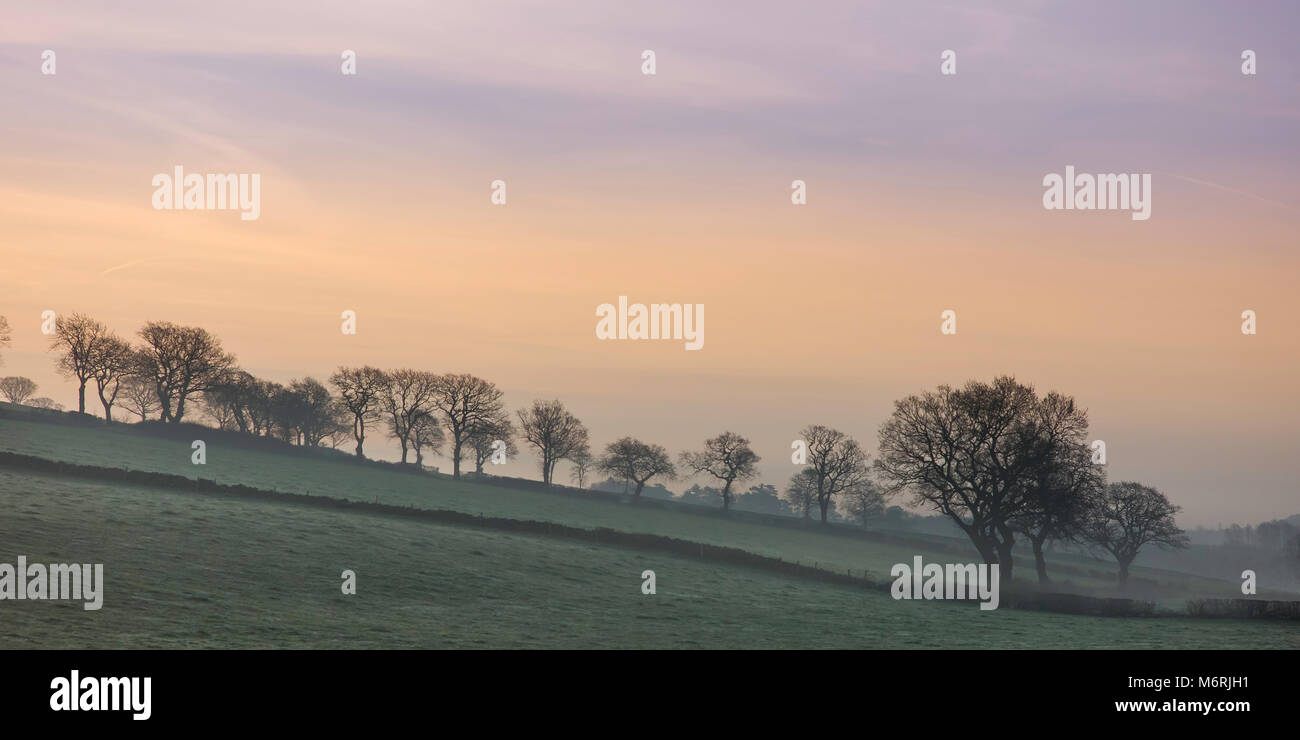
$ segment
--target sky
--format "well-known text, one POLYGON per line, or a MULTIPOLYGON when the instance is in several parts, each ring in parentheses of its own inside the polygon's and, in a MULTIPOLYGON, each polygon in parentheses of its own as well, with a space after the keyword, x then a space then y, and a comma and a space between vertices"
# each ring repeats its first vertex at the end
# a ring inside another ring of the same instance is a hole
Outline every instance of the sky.
MULTIPOLYGON (((628 434, 681 452, 726 429, 747 435, 762 458, 760 482, 782 485, 794 473, 789 446, 806 424, 834 425, 875 451, 877 430, 897 398, 1003 374, 1076 397, 1107 447, 1109 478, 1153 484, 1183 508, 1184 526, 1255 522, 1300 513, 1294 465, 1300 404, 1296 234, 1300 219, 1300 50, 1293 41, 1300 8, 1291 3, 950 3, 604 2, 22 3, 0 0, 0 309, 15 331, 0 372, 34 378, 42 394, 75 408, 75 385, 56 374, 40 312, 90 313, 126 337, 152 319, 207 327, 255 375, 282 382, 356 364, 473 373, 498 383, 512 408, 558 397, 590 427, 595 448, 628 434), (598 341, 595 308, 622 296, 631 302, 704 304, 705 348, 686 352, 681 341, 598 341), (152 178, 180 164, 189 173, 259 173, 261 217, 243 221, 235 211, 154 210, 152 178), (1077 172, 1152 174, 1151 219, 1135 222, 1126 211, 1047 211, 1042 204, 1044 175, 1077 172), (942 311, 957 312, 957 334, 940 334, 942 311), (342 310, 357 312, 357 334, 340 332, 342 310), (1257 312, 1257 334, 1241 333, 1242 310, 1257 312), (356 75, 341 74, 342 50, 356 52, 356 75), (940 74, 943 51, 956 52, 956 75, 940 74), (791 204, 793 180, 806 182, 807 204, 791 204), (507 204, 492 204, 492 181, 506 182, 507 204), (1256 52, 1256 75, 1241 74, 1245 49, 1256 52), (42 74, 42 51, 56 52, 56 74, 42 74), (656 74, 642 74, 642 51, 655 51, 656 74)), ((538 476, 527 457, 504 474, 538 476)))

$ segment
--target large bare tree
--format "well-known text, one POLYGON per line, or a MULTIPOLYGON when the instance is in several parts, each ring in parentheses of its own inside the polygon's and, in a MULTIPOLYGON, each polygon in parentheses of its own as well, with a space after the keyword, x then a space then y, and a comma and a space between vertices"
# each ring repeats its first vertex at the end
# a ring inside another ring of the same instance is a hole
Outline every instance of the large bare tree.
POLYGON ((224 351, 219 339, 203 328, 182 326, 167 322, 156 321, 147 323, 138 333, 143 342, 140 351, 140 373, 152 381, 159 399, 162 418, 165 422, 180 423, 184 415, 187 401, 193 394, 205 392, 225 377, 235 364, 234 356, 224 351))
POLYGON ((822 523, 827 523, 832 500, 869 477, 868 457, 856 440, 838 430, 819 425, 812 425, 801 431, 801 437, 807 445, 807 467, 816 486, 816 501, 820 511, 822 523))
POLYGON ((1176 525, 1175 516, 1182 509, 1171 503, 1165 495, 1156 489, 1136 482, 1120 482, 1107 485, 1089 501, 1088 510, 1083 526, 1083 535, 1088 542, 1114 556, 1118 564, 1118 583, 1121 589, 1127 588, 1130 565, 1144 546, 1150 544, 1163 548, 1183 548, 1188 546, 1188 536, 1176 525))
POLYGON ((1032 388, 1003 375, 990 383, 972 381, 958 390, 948 386, 896 401, 894 412, 879 430, 880 457, 876 466, 894 491, 912 492, 916 504, 930 507, 948 516, 968 536, 986 563, 999 565, 1002 578, 1011 580, 1017 520, 1029 510, 1031 499, 1044 468, 1058 455, 1057 443, 1072 436, 1070 423, 1051 433, 1045 428, 1039 400, 1032 388))
POLYGON ((0 378, 0 392, 10 403, 22 404, 36 393, 38 387, 36 383, 29 378, 18 376, 0 378))
POLYGON ((723 482, 724 486, 721 493, 724 511, 728 510, 734 498, 731 491, 733 484, 751 479, 757 475, 756 463, 761 459, 751 448, 749 440, 738 434, 729 431, 725 431, 716 437, 706 440, 704 449, 700 451, 688 451, 680 454, 681 465, 696 474, 705 473, 723 482))
POLYGON ((338 390, 341 402, 352 417, 352 432, 356 442, 355 453, 357 457, 364 457, 363 448, 367 422, 377 422, 381 411, 388 381, 384 373, 377 368, 365 366, 352 368, 341 367, 330 377, 330 383, 338 390))
POLYGON ((649 444, 630 437, 625 437, 609 444, 597 464, 599 470, 616 476, 635 485, 634 497, 639 498, 645 485, 652 477, 663 477, 670 480, 676 477, 676 470, 665 448, 659 445, 649 444))
POLYGON ((561 460, 568 459, 589 445, 589 432, 578 418, 568 411, 559 400, 546 401, 536 400, 532 406, 517 412, 521 433, 526 441, 536 449, 539 456, 543 480, 546 485, 551 485, 556 464, 561 460))
POLYGON ((460 478, 460 465, 463 447, 469 434, 479 425, 488 424, 498 419, 505 409, 502 400, 503 393, 493 383, 469 374, 446 374, 437 377, 433 403, 451 435, 453 468, 454 477, 460 478))
POLYGON ((385 373, 387 381, 382 400, 382 411, 390 433, 398 441, 401 451, 401 463, 407 464, 408 451, 412 446, 414 427, 421 418, 435 412, 434 400, 437 389, 438 377, 432 373, 410 369, 399 369, 385 373))
POLYGON ((84 314, 74 313, 56 319, 54 336, 50 349, 60 353, 57 362, 57 368, 60 373, 77 381, 78 385, 78 413, 85 413, 85 394, 86 386, 93 376, 92 360, 98 345, 109 333, 108 328, 102 323, 84 314))

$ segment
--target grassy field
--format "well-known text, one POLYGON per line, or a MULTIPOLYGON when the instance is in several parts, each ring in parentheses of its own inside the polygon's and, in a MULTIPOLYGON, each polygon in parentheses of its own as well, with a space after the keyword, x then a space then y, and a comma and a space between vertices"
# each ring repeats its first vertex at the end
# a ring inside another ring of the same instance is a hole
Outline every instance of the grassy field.
POLYGON ((0 648, 479 648, 484 647, 623 648, 1298 648, 1300 636, 1295 627, 1275 622, 1181 618, 1143 619, 1098 618, 1009 610, 986 612, 959 604, 895 601, 883 593, 804 581, 737 567, 622 549, 419 522, 391 516, 327 511, 299 505, 248 501, 151 488, 95 483, 0 470, 0 562, 14 562, 20 553, 33 562, 104 562, 105 604, 99 612, 84 611, 79 603, 32 601, 0 603, 0 648), (357 572, 358 594, 342 595, 339 575, 344 568, 357 572), (657 572, 658 593, 642 595, 639 576, 647 568, 657 572))
MULTIPOLYGON (((0 449, 74 463, 170 473, 282 491, 418 507, 446 509, 489 516, 549 521, 587 528, 601 527, 667 536, 742 549, 764 555, 839 571, 868 572, 876 579, 885 580, 893 563, 910 562, 914 555, 950 561, 955 557, 976 558, 965 540, 947 540, 957 552, 934 549, 934 538, 920 537, 901 543, 827 536, 819 532, 750 523, 626 503, 616 499, 592 500, 455 480, 445 477, 421 476, 313 456, 287 454, 208 443, 206 466, 193 466, 188 441, 166 439, 139 434, 123 426, 90 428, 7 419, 0 421, 0 449)), ((1168 598, 1238 595, 1235 583, 1135 567, 1133 577, 1157 582, 1168 598)), ((1070 564, 1080 571, 1057 575, 1062 587, 1102 593, 1111 586, 1112 564, 1059 555, 1053 565, 1070 564)), ((1023 578, 1032 578, 1032 562, 1016 561, 1023 578)))

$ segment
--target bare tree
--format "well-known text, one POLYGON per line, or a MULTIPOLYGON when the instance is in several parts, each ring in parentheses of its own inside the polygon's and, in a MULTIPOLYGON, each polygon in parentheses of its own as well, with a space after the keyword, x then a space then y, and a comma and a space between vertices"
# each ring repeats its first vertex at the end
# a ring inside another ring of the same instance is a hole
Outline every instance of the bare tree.
POLYGON ((473 424, 467 429, 463 445, 473 453, 476 474, 482 475, 486 464, 499 449, 503 451, 507 460, 517 456, 520 451, 514 439, 515 428, 504 408, 495 417, 473 424), (501 442, 505 448, 499 448, 496 442, 501 442))
POLYGON ((10 403, 21 404, 34 395, 38 387, 36 383, 29 378, 18 376, 0 378, 0 392, 10 403))
POLYGON ((447 374, 438 376, 433 402, 452 437, 453 476, 459 478, 462 449, 468 436, 477 426, 494 422, 504 412, 503 393, 491 382, 466 374, 447 374))
POLYGON ((411 446, 414 427, 418 420, 434 411, 433 403, 437 385, 437 376, 431 373, 409 369, 400 369, 386 373, 387 382, 382 399, 382 410, 391 435, 398 441, 402 452, 401 461, 406 465, 408 450, 411 446))
POLYGON ((1130 566, 1144 545, 1153 544, 1161 548, 1183 548, 1188 546, 1188 536, 1175 524, 1175 515, 1182 509, 1170 502, 1166 496, 1156 489, 1134 482, 1118 482, 1106 486, 1090 500, 1082 532, 1088 542, 1114 556, 1119 566, 1118 583, 1121 589, 1127 586, 1130 566))
POLYGON ((106 423, 112 424, 112 408, 115 403, 124 380, 138 371, 141 363, 138 355, 128 343, 110 332, 106 332, 92 347, 89 360, 89 369, 96 383, 97 394, 103 407, 106 423))
POLYGON ((676 477, 676 470, 665 448, 659 445, 648 444, 630 437, 625 437, 607 445, 605 453, 597 463, 598 469, 635 484, 634 498, 639 498, 646 483, 652 478, 658 476, 671 480, 676 477))
POLYGON ((843 492, 841 499, 837 506, 843 505, 842 512, 849 518, 855 519, 865 526, 869 524, 871 520, 882 515, 885 509, 885 497, 883 489, 869 478, 864 478, 843 492))
POLYGON ((792 476, 782 497, 795 511, 801 511, 805 520, 811 519, 811 511, 817 500, 817 488, 816 473, 810 468, 804 468, 792 476))
POLYGON ((544 484, 549 486, 552 482, 554 469, 559 461, 570 458, 581 450, 588 447, 588 429, 557 400, 549 401, 536 400, 531 407, 517 412, 523 437, 538 451, 544 484))
POLYGON ((256 436, 272 436, 274 432, 277 406, 277 399, 282 396, 284 389, 282 385, 271 381, 254 379, 246 388, 245 410, 247 414, 252 434, 256 436))
POLYGON ((279 423, 289 440, 303 446, 318 446, 344 424, 343 410, 325 386, 314 378, 307 377, 300 380, 294 380, 279 395, 277 406, 279 423))
MULTIPOLYGON (((2 315, 0 315, 0 347, 4 347, 9 345, 12 337, 11 330, 6 318, 2 315)), ((4 364, 2 358, 0 358, 0 364, 4 364)))
POLYGON ((203 394, 206 409, 213 417, 218 419, 223 428, 231 427, 243 433, 255 433, 251 408, 261 391, 261 382, 250 373, 239 368, 232 368, 219 380, 210 386, 203 394))
POLYGON ((947 515, 970 539, 986 563, 999 565, 1002 579, 1012 580, 1015 518, 1026 510, 1029 491, 1054 450, 1039 425, 1038 402, 1033 389, 1005 376, 988 383, 972 382, 958 390, 944 385, 935 390, 896 401, 894 412, 879 430, 880 459, 876 466, 894 491, 908 490, 917 502, 947 515))
POLYGON ((729 509, 734 497, 731 492, 733 483, 749 480, 757 475, 756 464, 761 458, 751 449, 749 440, 738 434, 725 430, 720 436, 706 440, 704 451, 682 452, 679 458, 683 466, 696 474, 706 473, 723 482, 724 486, 721 492, 724 511, 729 509))
POLYGON ((1049 584, 1044 548, 1048 542, 1075 540, 1079 535, 1089 501, 1106 485, 1103 469, 1092 462, 1090 449, 1087 444, 1088 421, 1086 411, 1077 407, 1073 399, 1056 393, 1049 393, 1038 401, 1034 413, 1042 448, 1040 461, 1024 479, 1025 490, 1020 510, 1011 517, 1011 527, 1031 541, 1039 584, 1049 584))
POLYGON ((834 497, 857 485, 869 475, 868 457, 856 440, 835 429, 819 425, 811 425, 800 432, 808 450, 808 469, 812 471, 822 523, 827 523, 831 503, 834 497))
POLYGON ((574 453, 570 458, 572 469, 570 474, 578 488, 585 488, 585 481, 588 474, 595 462, 589 448, 583 448, 574 453))
POLYGON ((56 320, 54 338, 49 349, 61 352, 57 362, 57 368, 61 374, 74 379, 78 382, 78 413, 85 413, 85 390, 89 380, 93 377, 92 360, 98 345, 109 333, 107 327, 99 321, 80 313, 74 313, 56 320))
POLYGON ((132 413, 140 416, 140 422, 147 421, 150 414, 157 412, 160 407, 156 390, 152 382, 144 378, 132 375, 124 379, 122 387, 123 405, 132 413))
POLYGON ((363 450, 367 422, 375 422, 379 419, 388 381, 384 373, 379 369, 369 366, 353 368, 340 367, 330 378, 330 383, 338 390, 342 404, 352 417, 352 432, 356 442, 355 453, 357 457, 364 457, 363 450))
POLYGON ((159 399, 163 422, 179 423, 183 418, 187 401, 192 394, 204 392, 225 377, 235 364, 234 356, 225 352, 219 339, 201 327, 186 327, 167 322, 149 322, 139 332, 143 345, 140 352, 140 373, 153 382, 159 399))
POLYGON ((439 420, 431 413, 425 413, 416 418, 412 423, 410 437, 411 445, 416 455, 415 466, 423 470, 423 462, 425 450, 434 454, 440 454, 445 438, 439 420))
POLYGON ((47 409, 55 411, 63 411, 63 405, 58 403, 47 397, 39 397, 31 400, 27 405, 37 408, 47 409))

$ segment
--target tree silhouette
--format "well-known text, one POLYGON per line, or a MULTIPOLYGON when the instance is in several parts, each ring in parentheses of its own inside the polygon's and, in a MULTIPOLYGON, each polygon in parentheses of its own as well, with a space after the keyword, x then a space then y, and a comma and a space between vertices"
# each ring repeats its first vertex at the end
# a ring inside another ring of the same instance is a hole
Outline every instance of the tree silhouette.
POLYGON ((158 411, 160 407, 156 391, 152 383, 148 380, 139 376, 132 375, 123 380, 122 391, 123 405, 132 413, 140 416, 140 422, 148 421, 149 415, 158 411))
POLYGON ((1043 444, 1041 461, 1025 479, 1022 508, 1011 517, 1012 529, 1025 535, 1032 545, 1039 584, 1049 583, 1043 546, 1048 542, 1074 540, 1079 536, 1088 502, 1106 483, 1103 468, 1093 463, 1087 441, 1088 424, 1086 411, 1077 408, 1072 398, 1050 392, 1038 402, 1035 412, 1040 437, 1043 444))
POLYGON ((514 439, 515 429, 507 413, 502 408, 495 417, 472 423, 465 432, 464 446, 473 454, 476 475, 484 474, 484 467, 497 451, 496 442, 501 441, 505 446, 504 451, 507 460, 517 456, 519 449, 514 439))
POLYGON ((1143 546, 1150 544, 1163 548, 1184 548, 1188 546, 1188 539, 1185 533, 1175 525, 1175 515, 1182 509, 1172 504, 1166 496, 1156 489, 1134 482, 1120 482, 1107 485, 1089 501, 1087 513, 1083 526, 1083 534, 1090 543, 1115 557, 1119 566, 1118 583, 1121 589, 1127 588, 1130 566, 1143 546))
POLYGON ((808 448, 807 469, 811 471, 811 480, 815 483, 816 499, 823 525, 828 522, 830 504, 834 497, 860 484, 869 474, 868 457, 856 440, 835 429, 813 424, 800 433, 808 448))
POLYGON ((1016 519, 1029 509, 1030 495, 1042 474, 1042 467, 1051 463, 1057 450, 1042 424, 1039 402, 1033 389, 1004 375, 991 383, 971 382, 959 389, 941 385, 936 391, 910 396, 895 403, 895 410, 879 431, 880 458, 875 465, 894 491, 909 490, 917 504, 930 507, 948 516, 970 539, 986 563, 999 565, 1002 579, 1012 580, 1016 519))
POLYGON ((56 320, 54 337, 50 349, 60 351, 57 367, 60 373, 77 381, 78 385, 78 413, 85 413, 85 389, 93 375, 92 358, 97 350, 98 343, 109 333, 107 327, 99 321, 80 313, 74 313, 56 320))
POLYGON ((452 437, 453 476, 459 478, 462 449, 468 436, 476 427, 497 421, 504 410, 501 391, 491 382, 466 374, 445 374, 437 377, 432 403, 439 413, 452 437))
POLYGON ((38 387, 36 383, 29 378, 18 376, 0 378, 0 393, 11 403, 22 404, 36 393, 38 387))
MULTIPOLYGON (((148 322, 139 332, 143 344, 139 353, 140 361, 139 373, 153 382, 159 399, 163 422, 179 423, 183 418, 187 401, 192 394, 205 392, 222 380, 235 365, 235 358, 223 350, 220 340, 203 328, 181 326, 168 322, 148 322)), ((61 329, 66 320, 59 323, 61 329)))
POLYGON ((115 403, 124 380, 139 371, 141 363, 138 355, 128 343, 110 332, 106 331, 92 346, 88 363, 90 373, 96 383, 97 394, 103 408, 106 422, 112 424, 112 408, 115 403))
POLYGON ((391 434, 399 443, 401 450, 401 463, 406 464, 415 424, 423 417, 434 412, 433 399, 436 391, 437 377, 431 373, 409 369, 398 369, 386 373, 387 382, 382 400, 382 408, 391 434))
POLYGON ((352 432, 356 442, 355 453, 356 457, 364 457, 363 447, 367 422, 378 422, 388 380, 382 370, 371 366, 353 368, 340 367, 330 378, 330 383, 338 390, 341 402, 352 418, 352 432))
POLYGON ((597 463, 598 469, 635 484, 634 498, 639 498, 646 483, 653 477, 663 477, 670 480, 676 477, 676 471, 665 448, 659 445, 648 444, 630 437, 625 437, 607 445, 605 453, 597 463))
POLYGON ((811 520, 811 511, 817 500, 817 489, 816 474, 811 468, 804 468, 793 475, 787 485, 782 497, 794 511, 800 511, 805 520, 811 520))
POLYGON ((577 417, 570 413, 559 400, 547 401, 536 400, 531 407, 517 412, 523 437, 538 451, 544 484, 549 486, 552 482, 555 465, 561 460, 570 458, 581 450, 588 447, 589 432, 577 417))
POLYGON ((750 447, 749 440, 738 434, 729 431, 725 431, 719 436, 706 440, 703 451, 682 452, 680 456, 681 464, 695 474, 706 473, 725 483, 721 493, 724 511, 729 510, 733 497, 731 491, 733 483, 746 481, 757 475, 756 464, 761 459, 750 447))
MULTIPOLYGON (((11 329, 6 318, 2 315, 0 315, 0 347, 5 347, 9 345, 11 341, 11 329)), ((0 364, 3 364, 3 358, 0 356, 0 364)))

